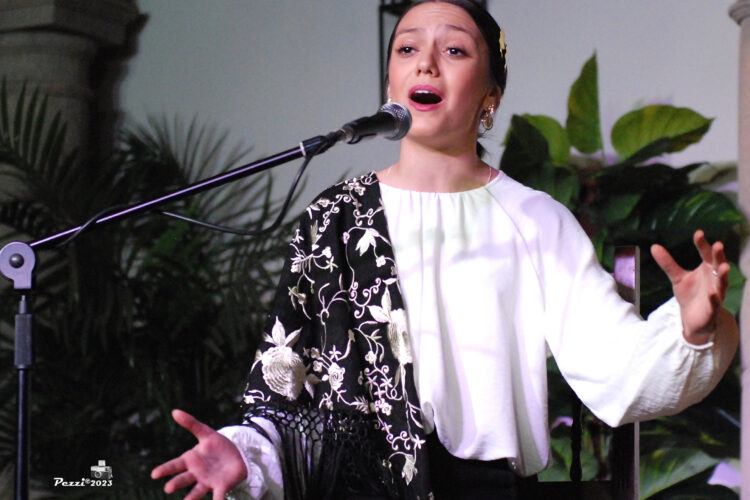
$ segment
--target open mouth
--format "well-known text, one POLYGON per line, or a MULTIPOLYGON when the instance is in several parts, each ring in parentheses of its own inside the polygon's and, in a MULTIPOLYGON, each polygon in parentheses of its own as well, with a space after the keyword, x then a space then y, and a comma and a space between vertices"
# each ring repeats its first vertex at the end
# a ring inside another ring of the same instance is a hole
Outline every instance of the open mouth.
POLYGON ((417 103, 427 105, 436 104, 442 101, 442 97, 428 90, 420 89, 415 91, 410 95, 410 99, 417 103))

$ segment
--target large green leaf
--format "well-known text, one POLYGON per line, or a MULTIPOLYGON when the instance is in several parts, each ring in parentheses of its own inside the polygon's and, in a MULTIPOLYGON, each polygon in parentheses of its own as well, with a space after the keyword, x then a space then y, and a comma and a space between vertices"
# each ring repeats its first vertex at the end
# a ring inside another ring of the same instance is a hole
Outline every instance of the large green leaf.
POLYGON ((543 133, 524 117, 515 114, 511 121, 511 128, 508 134, 505 151, 501 159, 501 169, 511 177, 528 186, 546 192, 565 205, 572 209, 580 189, 577 173, 568 166, 553 164, 549 156, 548 144, 543 133))
POLYGON ((514 115, 511 120, 511 127, 509 131, 504 152, 501 161, 500 167, 506 174, 522 183, 539 169, 549 157, 547 142, 543 134, 522 116, 514 115))
POLYGON ((524 114, 523 117, 543 135, 547 142, 549 150, 549 155, 554 164, 558 165, 562 165, 566 164, 570 155, 570 142, 565 128, 555 119, 545 115, 536 115, 524 114))
POLYGON ((699 450, 678 448, 666 448, 657 450, 641 458, 640 468, 641 488, 641 498, 646 499, 663 490, 716 465, 720 461, 699 450))
POLYGON ((724 302, 724 307, 736 316, 739 313, 745 281, 744 277, 737 266, 733 263, 729 263, 731 264, 729 276, 729 287, 724 302))
POLYGON ((612 194, 656 193, 663 197, 666 193, 674 191, 683 192, 692 189, 688 187, 688 175, 692 168, 674 168, 668 165, 655 163, 636 167, 625 163, 604 168, 595 172, 590 176, 592 181, 597 184, 602 196, 608 196, 612 194))
POLYGON ((568 114, 566 125, 568 136, 572 145, 582 153, 593 153, 602 149, 602 141, 599 108, 598 83, 598 73, 596 55, 594 54, 584 65, 578 78, 571 87, 568 102, 568 114))
POLYGON ((694 190, 674 202, 665 203, 656 208, 650 219, 649 227, 661 236, 663 245, 667 246, 676 245, 691 239, 694 232, 698 229, 703 229, 709 239, 715 239, 730 231, 737 225, 743 222, 744 218, 732 202, 726 196, 715 192, 699 190, 694 190))
POLYGON ((546 162, 530 176, 527 180, 528 185, 545 192, 570 209, 574 209, 574 202, 578 197, 580 188, 577 173, 569 169, 557 167, 548 162, 546 162))
POLYGON ((640 152, 638 160, 642 161, 648 157, 642 150, 651 146, 651 151, 647 154, 652 157, 665 153, 681 151, 691 144, 699 141, 710 127, 712 120, 704 117, 691 109, 664 105, 651 105, 628 113, 621 117, 615 124, 612 130, 611 136, 613 147, 622 158, 628 158, 640 152))
POLYGON ((614 224, 622 221, 628 217, 642 197, 642 193, 628 193, 612 195, 604 198, 599 206, 601 216, 605 223, 610 224, 614 224))

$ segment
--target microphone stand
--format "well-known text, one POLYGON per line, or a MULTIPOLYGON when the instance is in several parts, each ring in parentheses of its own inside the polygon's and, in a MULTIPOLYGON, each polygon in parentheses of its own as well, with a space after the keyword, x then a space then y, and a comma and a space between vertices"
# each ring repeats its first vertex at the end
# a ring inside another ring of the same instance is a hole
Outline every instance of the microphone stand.
POLYGON ((297 147, 195 183, 151 200, 135 204, 111 214, 102 216, 90 222, 29 243, 13 241, 0 248, 0 274, 13 281, 13 288, 19 292, 18 312, 15 316, 15 366, 18 373, 18 417, 15 492, 15 500, 27 500, 29 493, 29 465, 30 431, 29 419, 31 372, 33 364, 33 319, 30 303, 30 295, 33 288, 33 272, 36 261, 34 250, 48 246, 85 229, 140 214, 159 205, 185 198, 199 193, 266 170, 301 157, 310 158, 325 151, 347 135, 340 129, 323 136, 317 136, 301 142, 297 147))

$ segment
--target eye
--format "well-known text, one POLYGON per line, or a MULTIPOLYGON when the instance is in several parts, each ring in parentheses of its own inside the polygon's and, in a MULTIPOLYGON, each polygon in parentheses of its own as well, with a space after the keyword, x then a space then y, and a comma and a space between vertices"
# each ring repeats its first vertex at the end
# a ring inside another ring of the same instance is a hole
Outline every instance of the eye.
POLYGON ((460 48, 456 47, 448 47, 446 51, 449 55, 456 56, 462 56, 466 55, 466 51, 460 48))
POLYGON ((402 46, 396 49, 396 53, 407 55, 405 54, 410 54, 414 52, 414 48, 410 46, 402 46))

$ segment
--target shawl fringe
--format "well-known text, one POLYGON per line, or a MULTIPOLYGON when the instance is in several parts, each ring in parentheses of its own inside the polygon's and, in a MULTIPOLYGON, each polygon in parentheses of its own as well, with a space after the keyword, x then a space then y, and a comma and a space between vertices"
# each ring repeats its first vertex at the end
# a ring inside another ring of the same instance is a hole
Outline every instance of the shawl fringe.
POLYGON ((382 450, 375 449, 377 438, 376 420, 372 416, 359 413, 313 408, 297 404, 274 403, 255 405, 246 412, 243 424, 252 427, 273 442, 262 427, 252 421, 252 417, 260 417, 273 423, 280 437, 279 453, 284 480, 285 500, 308 500, 358 498, 388 499, 405 498, 398 490, 391 466, 382 450))

